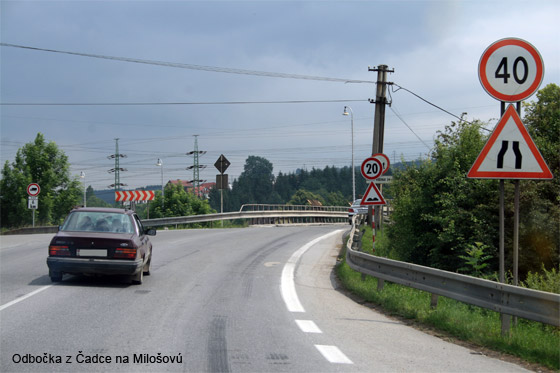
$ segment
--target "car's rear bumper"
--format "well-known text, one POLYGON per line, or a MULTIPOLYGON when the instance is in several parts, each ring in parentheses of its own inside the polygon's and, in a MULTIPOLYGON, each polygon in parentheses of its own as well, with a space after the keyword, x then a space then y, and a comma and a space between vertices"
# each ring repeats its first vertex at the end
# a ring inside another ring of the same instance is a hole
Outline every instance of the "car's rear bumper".
POLYGON ((141 271, 143 267, 143 261, 141 258, 136 260, 122 260, 102 259, 80 258, 56 257, 47 257, 47 264, 50 271, 53 272, 77 274, 86 274, 125 275, 134 275, 141 271))

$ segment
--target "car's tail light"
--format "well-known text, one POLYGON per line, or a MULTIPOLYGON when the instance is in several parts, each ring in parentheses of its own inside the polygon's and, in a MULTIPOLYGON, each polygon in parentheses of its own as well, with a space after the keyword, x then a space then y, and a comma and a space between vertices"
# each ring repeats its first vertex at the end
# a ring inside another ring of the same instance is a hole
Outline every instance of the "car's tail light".
POLYGON ((349 208, 348 212, 351 213, 355 212, 354 211, 354 209, 353 208, 349 208))
POLYGON ((113 258, 129 259, 135 259, 136 257, 137 249, 135 248, 119 248, 116 248, 113 258))
POLYGON ((62 246, 50 245, 49 248, 49 255, 52 256, 69 256, 72 254, 71 253, 68 246, 62 246))

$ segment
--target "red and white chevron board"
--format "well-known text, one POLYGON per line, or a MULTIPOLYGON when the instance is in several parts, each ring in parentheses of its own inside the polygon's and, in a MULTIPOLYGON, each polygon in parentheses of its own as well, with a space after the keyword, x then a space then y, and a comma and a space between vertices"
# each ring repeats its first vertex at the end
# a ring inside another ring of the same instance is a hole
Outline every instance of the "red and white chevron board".
POLYGON ((119 202, 120 201, 148 201, 153 200, 155 196, 154 191, 144 191, 139 190, 135 191, 115 191, 115 201, 119 202))

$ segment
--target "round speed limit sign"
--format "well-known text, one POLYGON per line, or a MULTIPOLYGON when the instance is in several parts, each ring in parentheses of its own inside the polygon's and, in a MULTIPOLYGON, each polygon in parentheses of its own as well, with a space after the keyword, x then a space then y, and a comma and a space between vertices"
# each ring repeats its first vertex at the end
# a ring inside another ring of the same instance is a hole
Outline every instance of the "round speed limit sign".
POLYGON ((363 161, 361 168, 361 172, 364 178, 371 180, 377 179, 383 172, 383 168, 382 164, 378 159, 374 157, 370 157, 363 161))
POLYGON ((498 100, 506 102, 516 102, 524 100, 532 95, 539 87, 543 79, 544 73, 544 66, 542 58, 536 48, 526 41, 515 38, 508 38, 499 40, 490 45, 484 52, 480 60, 478 70, 480 82, 487 93, 498 100))

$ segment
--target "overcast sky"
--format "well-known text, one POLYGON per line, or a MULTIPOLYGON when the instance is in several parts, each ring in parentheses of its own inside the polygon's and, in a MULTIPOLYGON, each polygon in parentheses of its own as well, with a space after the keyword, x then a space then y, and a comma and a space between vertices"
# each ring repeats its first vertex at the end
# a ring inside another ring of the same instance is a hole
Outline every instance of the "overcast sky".
MULTIPOLYGON (((231 69, 375 82, 377 76, 367 68, 385 64, 395 71, 387 79, 458 115, 467 112, 466 119, 489 121, 491 129, 499 116, 499 103, 485 92, 478 79, 478 63, 483 52, 491 43, 506 37, 522 38, 535 46, 544 60, 545 73, 541 88, 550 83, 560 84, 560 1, 473 0, 467 1, 17 1, 1 1, 1 43, 117 58, 108 59, 1 46, 1 162, 12 161, 18 148, 33 140, 39 131, 68 154, 72 175, 86 174, 86 184, 102 190, 114 182, 114 175, 107 172, 115 163, 106 157, 115 153, 115 138, 119 138, 119 152, 128 156, 121 160, 121 181, 131 189, 161 182, 161 168, 155 165, 159 157, 164 161, 164 182, 170 179, 192 180, 193 173, 184 169, 193 164, 194 135, 198 135, 198 148, 207 152, 199 161, 208 167, 200 172, 201 178, 214 182, 217 171, 213 165, 222 153, 230 160, 230 180, 239 176, 249 155, 263 156, 273 163, 275 173, 330 166, 349 166, 351 162, 351 118, 342 115, 345 104, 354 112, 354 148, 356 166, 371 154, 374 108, 367 100, 375 97, 375 84, 274 77, 231 73, 231 69), (188 69, 188 65, 222 68, 222 72, 188 69), (127 62, 121 59, 165 62, 172 66, 127 62), (75 104, 71 105, 6 105, 16 103, 75 104), (90 105, 129 103, 146 105, 90 105)), ((438 131, 456 119, 395 86, 389 89, 392 106, 387 108, 384 151, 393 161, 416 159, 428 155, 438 131)))

